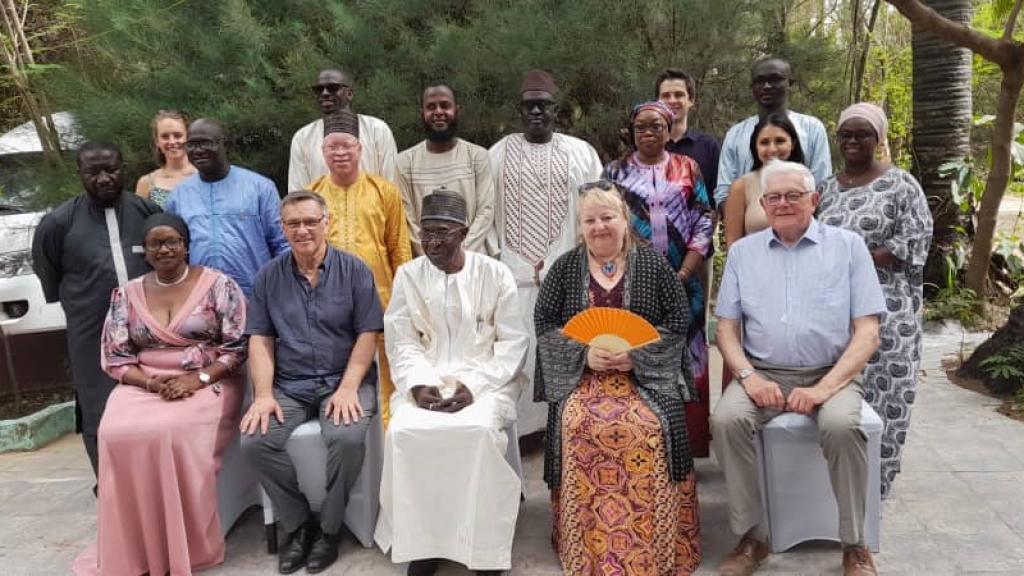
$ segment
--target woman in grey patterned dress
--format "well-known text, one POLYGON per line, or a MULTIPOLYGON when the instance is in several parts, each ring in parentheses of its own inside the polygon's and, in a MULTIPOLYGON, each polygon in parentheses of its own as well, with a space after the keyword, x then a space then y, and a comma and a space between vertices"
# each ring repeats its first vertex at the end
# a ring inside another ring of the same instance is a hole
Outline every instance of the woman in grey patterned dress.
POLYGON ((887 122, 884 112, 874 104, 860 103, 849 107, 840 116, 837 133, 838 145, 844 160, 844 169, 820 184, 818 190, 821 197, 818 213, 821 222, 854 231, 863 237, 872 255, 886 300, 887 310, 881 325, 881 344, 864 371, 865 397, 885 423, 881 443, 881 484, 883 497, 888 496, 892 481, 900 469, 900 457, 909 427, 910 410, 915 398, 921 351, 923 269, 932 237, 932 217, 923 191, 918 182, 906 171, 886 164, 876 159, 875 151, 886 136, 887 122))

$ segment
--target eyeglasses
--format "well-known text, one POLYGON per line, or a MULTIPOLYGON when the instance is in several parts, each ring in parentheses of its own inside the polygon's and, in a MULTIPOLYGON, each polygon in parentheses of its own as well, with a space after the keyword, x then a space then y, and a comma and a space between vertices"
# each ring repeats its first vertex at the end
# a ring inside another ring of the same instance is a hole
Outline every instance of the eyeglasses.
POLYGON ((325 83, 323 84, 318 84, 310 86, 310 89, 315 96, 319 96, 325 91, 331 94, 338 94, 342 89, 351 87, 349 85, 340 83, 325 83))
POLYGON ((186 150, 194 152, 202 150, 209 151, 217 150, 223 142, 223 139, 219 138, 215 139, 190 140, 186 141, 185 146, 186 150))
POLYGON ((321 148, 326 152, 332 154, 341 152, 345 152, 354 151, 359 145, 358 141, 353 143, 339 144, 336 145, 324 146, 321 148))
POLYGON ((776 74, 759 76, 753 78, 751 82, 752 86, 760 86, 764 85, 779 86, 783 85, 789 82, 789 78, 776 74))
POLYGON ((668 127, 662 123, 654 123, 652 124, 635 124, 634 129, 635 133, 649 133, 657 135, 663 133, 668 127))
POLYGON ((152 252, 159 252, 163 246, 172 251, 176 251, 180 249, 184 246, 184 240, 181 238, 171 238, 173 239, 157 240, 150 240, 145 242, 145 250, 152 252))
POLYGON ((550 100, 522 100, 520 103, 521 110, 527 112, 531 112, 537 107, 542 113, 551 111, 557 106, 557 102, 550 100))
POLYGON ((598 189, 606 191, 617 190, 615 183, 606 179, 601 179, 596 181, 585 183, 577 187, 577 193, 581 196, 591 189, 598 189))
POLYGON ((793 204, 798 202, 809 192, 797 192, 793 192, 768 194, 763 196, 764 201, 766 205, 774 206, 780 204, 784 200, 789 204, 793 204))
POLYGON ((856 132, 844 130, 837 131, 837 139, 843 141, 852 141, 854 140, 862 142, 876 137, 875 133, 871 131, 856 131, 856 132))
POLYGON ((432 242, 448 242, 454 240, 463 229, 463 227, 455 227, 457 228, 445 229, 421 229, 421 243, 432 242))
POLYGON ((296 231, 302 228, 311 229, 315 228, 324 220, 324 216, 314 219, 299 219, 283 221, 282 223, 285 228, 291 231, 296 231))

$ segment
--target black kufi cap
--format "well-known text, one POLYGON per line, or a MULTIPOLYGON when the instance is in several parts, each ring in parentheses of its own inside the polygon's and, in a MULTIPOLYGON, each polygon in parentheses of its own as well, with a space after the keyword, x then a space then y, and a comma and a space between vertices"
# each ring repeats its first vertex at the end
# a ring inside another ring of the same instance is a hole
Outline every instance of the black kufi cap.
POLYGON ((357 114, 347 109, 343 109, 332 113, 325 117, 324 122, 324 137, 334 133, 347 133, 359 138, 359 124, 357 114))
POLYGON ((429 195, 423 197, 421 213, 421 221, 430 220, 443 220, 457 223, 463 226, 467 225, 467 210, 465 200, 458 194, 445 188, 434 189, 429 195))

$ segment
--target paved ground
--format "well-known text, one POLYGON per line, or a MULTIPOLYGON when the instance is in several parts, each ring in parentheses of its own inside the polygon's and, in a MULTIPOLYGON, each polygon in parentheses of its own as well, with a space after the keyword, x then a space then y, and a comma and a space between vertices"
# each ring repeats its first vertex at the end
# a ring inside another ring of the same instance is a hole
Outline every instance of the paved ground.
MULTIPOLYGON (((881 574, 909 575, 1024 574, 1024 426, 994 412, 995 401, 949 384, 940 368, 939 358, 958 349, 960 336, 950 332, 930 334, 926 340, 924 371, 902 473, 895 484, 893 496, 884 503, 881 527, 881 552, 876 558, 881 574)), ((68 436, 36 453, 0 455, 0 573, 11 576, 65 574, 72 558, 94 536, 95 526, 91 474, 78 437, 68 436)), ((557 575, 561 571, 549 545, 550 515, 547 494, 540 479, 541 454, 527 454, 528 498, 521 508, 513 556, 513 575, 557 575)), ((723 479, 713 458, 698 463, 705 562, 697 574, 712 574, 734 541, 726 526, 723 479)), ((274 557, 265 554, 261 515, 253 508, 240 520, 228 538, 227 564, 206 575, 276 574, 274 557)), ((840 553, 836 544, 810 543, 771 558, 760 573, 778 575, 840 574, 840 553)), ((344 545, 342 558, 326 575, 403 574, 376 549, 362 549, 349 539, 344 545)), ((442 575, 467 574, 457 566, 445 566, 442 575)))

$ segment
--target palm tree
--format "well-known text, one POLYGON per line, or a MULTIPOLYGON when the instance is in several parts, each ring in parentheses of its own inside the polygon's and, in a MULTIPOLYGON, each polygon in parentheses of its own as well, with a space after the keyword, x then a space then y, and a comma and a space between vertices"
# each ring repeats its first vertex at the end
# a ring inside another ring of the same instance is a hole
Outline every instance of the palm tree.
MULTIPOLYGON (((926 272, 926 281, 941 286, 945 275, 946 256, 952 252, 960 237, 959 231, 960 214, 958 205, 952 201, 952 177, 939 175, 939 167, 949 161, 961 160, 969 154, 972 107, 972 51, 940 38, 918 24, 912 22, 913 78, 913 122, 912 133, 914 172, 929 199, 934 219, 934 238, 926 272)), ((972 0, 924 0, 921 2, 953 22, 969 25, 972 14, 972 0)))

